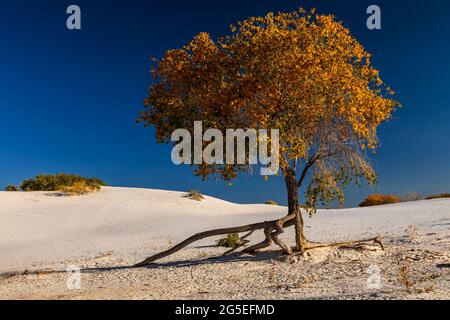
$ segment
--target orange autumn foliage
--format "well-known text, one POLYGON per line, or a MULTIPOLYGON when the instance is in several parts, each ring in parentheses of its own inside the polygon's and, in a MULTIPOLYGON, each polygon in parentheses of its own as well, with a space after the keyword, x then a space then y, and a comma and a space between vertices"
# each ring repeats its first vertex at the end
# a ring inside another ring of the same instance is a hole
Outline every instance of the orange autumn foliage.
POLYGON ((359 207, 377 206, 378 205, 391 204, 398 203, 400 202, 400 198, 394 195, 390 195, 372 194, 367 197, 363 202, 359 204, 359 207))
MULTIPOLYGON (((196 35, 185 47, 167 51, 163 58, 157 62, 153 72, 154 81, 149 90, 145 103, 146 109, 137 120, 156 127, 156 140, 161 143, 170 143, 171 132, 180 127, 193 132, 194 121, 203 121, 204 128, 216 128, 224 131, 229 128, 275 128, 280 130, 280 166, 284 175, 295 175, 304 172, 312 173, 306 192, 307 208, 316 207, 319 202, 329 203, 336 198, 342 203, 344 185, 362 178, 375 183, 375 174, 365 156, 367 150, 374 150, 378 146, 377 129, 380 124, 388 119, 398 102, 392 98, 394 93, 381 79, 378 70, 371 65, 371 56, 346 28, 331 15, 323 15, 301 10, 288 13, 268 14, 263 17, 251 17, 231 27, 231 33, 215 41, 205 32, 196 35)), ((196 174, 204 178, 215 174, 227 181, 236 178, 240 170, 247 170, 249 166, 237 165, 200 164, 195 167, 196 174)), ((300 177, 299 186, 305 181, 300 177)))

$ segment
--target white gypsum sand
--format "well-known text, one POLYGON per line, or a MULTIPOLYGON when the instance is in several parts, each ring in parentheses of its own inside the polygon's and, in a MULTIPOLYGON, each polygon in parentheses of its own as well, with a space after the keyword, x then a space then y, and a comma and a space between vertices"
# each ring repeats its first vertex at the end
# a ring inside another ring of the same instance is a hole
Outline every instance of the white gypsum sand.
MULTIPOLYGON (((189 236, 208 229, 235 226, 278 218, 286 214, 287 207, 260 204, 250 205, 240 205, 205 196, 204 201, 194 201, 185 197, 183 192, 129 188, 104 187, 100 192, 82 196, 61 196, 53 192, 0 192, 0 272, 53 268, 63 269, 70 264, 78 264, 82 267, 127 265, 137 262, 150 255, 166 249, 189 236)), ((307 238, 316 241, 338 241, 372 237, 379 234, 389 239, 404 235, 408 226, 413 226, 423 235, 439 235, 439 239, 447 237, 450 223, 450 199, 436 199, 365 208, 321 210, 311 219, 305 216, 307 238)), ((200 259, 222 253, 224 249, 213 247, 216 237, 200 241, 161 261, 163 263, 200 259)), ((251 269, 260 267, 261 262, 225 262, 208 267, 221 268, 230 272, 233 263, 240 263, 251 269)), ((20 285, 11 283, 10 291, 3 287, 3 294, 9 297, 21 297, 20 285)), ((175 289, 172 295, 165 291, 151 298, 183 298, 182 291, 177 295, 175 289)), ((293 245, 292 229, 287 229, 283 237, 293 245)), ((127 290, 120 290, 109 293, 113 299, 127 290)), ((260 230, 250 238, 253 242, 261 239, 260 230)), ((175 276, 181 269, 175 271, 169 266, 166 270, 175 276)), ((134 270, 124 271, 138 278, 134 270)), ((206 274, 219 276, 210 269, 206 274)), ((165 268, 159 268, 156 272, 161 273, 165 268)), ((211 296, 202 297, 222 298, 222 296, 211 296)), ((88 296, 84 298, 95 298, 99 296, 88 296)), ((47 297, 41 293, 37 297, 47 297)), ((320 295, 319 291, 310 294, 320 295)), ((22 292, 28 292, 29 287, 22 292)))

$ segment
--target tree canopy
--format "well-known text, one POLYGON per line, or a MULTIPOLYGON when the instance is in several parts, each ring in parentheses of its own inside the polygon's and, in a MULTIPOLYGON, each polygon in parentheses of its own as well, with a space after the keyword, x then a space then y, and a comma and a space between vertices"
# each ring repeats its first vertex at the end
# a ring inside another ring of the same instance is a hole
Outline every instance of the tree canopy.
MULTIPOLYGON (((288 13, 268 14, 263 17, 251 17, 231 27, 230 34, 215 40, 202 31, 184 47, 167 51, 162 60, 157 60, 153 73, 154 81, 145 100, 146 109, 137 120, 156 127, 156 141, 170 144, 172 131, 183 128, 194 134, 194 121, 202 121, 205 128, 216 128, 223 132, 230 128, 263 129, 279 129, 279 166, 286 182, 289 214, 281 219, 232 228, 213 230, 195 235, 166 251, 151 257, 138 265, 143 265, 166 256, 201 238, 228 233, 237 233, 264 229, 265 240, 248 248, 243 252, 253 252, 269 246, 274 241, 289 255, 293 250, 278 237, 286 227, 295 225, 296 248, 302 255, 306 250, 323 246, 308 242, 304 234, 304 223, 298 198, 298 189, 306 185, 304 207, 312 214, 320 203, 329 204, 337 199, 342 206, 344 195, 343 191, 349 182, 360 183, 363 178, 370 183, 376 183, 376 175, 366 155, 378 148, 377 127, 390 117, 395 108, 401 105, 394 98, 394 91, 381 80, 379 72, 371 63, 371 56, 343 24, 332 16, 301 9, 288 13)), ((248 169, 250 164, 196 164, 195 173, 204 178, 217 174, 226 181, 236 178, 240 170, 248 169)), ((382 246, 379 237, 362 241, 374 241, 382 246)))
MULTIPOLYGON (((394 92, 381 80, 378 70, 371 65, 371 56, 346 28, 331 15, 322 15, 301 10, 289 13, 268 14, 264 17, 252 17, 231 27, 231 34, 214 41, 207 33, 201 32, 182 48, 168 51, 153 70, 154 81, 145 100, 146 109, 138 120, 156 126, 156 137, 158 141, 168 143, 172 132, 179 127, 192 130, 194 121, 202 120, 206 126, 224 130, 228 128, 276 128, 280 130, 280 165, 283 172, 300 176, 299 186, 305 178, 304 170, 312 168, 312 176, 306 193, 309 206, 315 207, 319 200, 329 202, 337 198, 343 200, 342 188, 353 178, 365 177, 369 182, 375 182, 375 175, 365 156, 367 150, 374 150, 378 147, 377 126, 389 118, 393 109, 400 104, 392 98, 394 92)), ((237 165, 197 165, 196 174, 205 177, 216 174, 227 180, 236 178, 238 170, 243 168, 237 165)))

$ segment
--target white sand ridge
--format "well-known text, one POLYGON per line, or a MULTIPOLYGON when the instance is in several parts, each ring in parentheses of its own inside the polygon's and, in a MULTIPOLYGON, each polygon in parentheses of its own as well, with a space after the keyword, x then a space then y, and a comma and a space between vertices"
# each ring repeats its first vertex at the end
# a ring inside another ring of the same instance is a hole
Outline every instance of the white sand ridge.
MULTIPOLYGON (((72 259, 89 255, 98 256, 105 252, 110 252, 136 262, 157 251, 164 249, 191 235, 208 229, 235 226, 283 217, 287 211, 286 207, 256 204, 252 205, 240 205, 209 197, 200 202, 187 199, 184 192, 130 188, 104 187, 100 192, 88 195, 65 197, 52 192, 0 192, 0 271, 15 270, 37 264, 42 265, 59 260, 72 259)), ((403 232, 407 226, 413 225, 425 232, 432 232, 450 226, 450 199, 445 199, 410 202, 376 207, 335 210, 320 210, 312 219, 306 218, 308 238, 321 241, 344 240, 377 235, 378 234, 395 235, 403 232)), ((289 231, 283 236, 293 241, 289 231)), ((210 239, 199 244, 210 244, 214 242, 210 239)))

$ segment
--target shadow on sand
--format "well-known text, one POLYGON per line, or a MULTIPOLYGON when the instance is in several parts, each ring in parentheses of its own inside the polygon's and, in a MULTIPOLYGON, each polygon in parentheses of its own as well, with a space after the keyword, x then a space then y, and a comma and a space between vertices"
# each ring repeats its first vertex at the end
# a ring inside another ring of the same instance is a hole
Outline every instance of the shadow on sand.
POLYGON ((69 197, 70 195, 60 192, 47 192, 49 193, 44 193, 44 196, 51 197, 69 197))
MULTIPOLYGON (((232 262, 247 262, 264 261, 269 262, 282 256, 282 252, 278 250, 276 251, 267 251, 259 253, 255 255, 236 253, 224 256, 220 256, 203 259, 173 261, 161 263, 153 263, 143 267, 136 267, 132 265, 124 266, 103 267, 85 268, 80 269, 80 273, 92 273, 107 272, 119 270, 144 269, 150 270, 170 267, 173 268, 179 268, 203 265, 208 265, 232 262)), ((0 273, 0 279, 6 279, 18 276, 53 274, 58 274, 67 273, 70 271, 64 270, 26 270, 22 272, 10 272, 0 273)))

